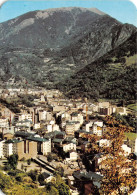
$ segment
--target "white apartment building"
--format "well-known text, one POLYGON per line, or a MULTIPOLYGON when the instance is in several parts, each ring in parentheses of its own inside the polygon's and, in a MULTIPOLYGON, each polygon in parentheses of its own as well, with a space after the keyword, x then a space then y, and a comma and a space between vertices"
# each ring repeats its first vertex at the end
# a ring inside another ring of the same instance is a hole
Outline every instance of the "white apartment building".
POLYGON ((32 121, 32 114, 26 113, 22 114, 19 114, 18 117, 18 121, 22 121, 28 119, 26 120, 32 121))
POLYGON ((72 143, 66 143, 68 144, 63 144, 63 151, 66 152, 70 151, 71 150, 76 150, 76 144, 72 143))
POLYGON ((13 154, 13 143, 4 143, 3 146, 3 154, 6 158, 7 157, 13 154))
POLYGON ((48 126, 47 124, 47 130, 48 132, 52 132, 53 130, 52 126, 53 127, 50 123, 48 126))
POLYGON ((3 140, 1 141, 0 142, 0 158, 3 158, 4 157, 3 150, 3 146, 5 141, 3 140))
POLYGON ((34 123, 34 129, 40 129, 40 123, 36 123, 35 125, 34 123))
POLYGON ((43 154, 44 155, 48 155, 46 154, 51 153, 51 139, 43 141, 42 145, 41 146, 41 150, 43 154))
POLYGON ((82 125, 84 120, 83 119, 83 115, 81 114, 76 113, 72 113, 71 118, 72 121, 76 121, 80 122, 80 125, 82 125))
POLYGON ((0 129, 4 128, 8 128, 9 127, 9 123, 7 118, 0 118, 0 129))
POLYGON ((78 156, 77 152, 73 151, 71 152, 70 153, 70 160, 72 161, 76 161, 78 157, 78 156))
POLYGON ((44 95, 41 95, 41 100, 39 101, 44 102, 45 102, 45 98, 44 95))
POLYGON ((74 132, 78 130, 80 127, 80 122, 76 121, 69 121, 66 123, 66 127, 65 130, 68 135, 74 135, 74 132))
POLYGON ((46 120, 51 121, 52 119, 52 113, 51 112, 47 112, 47 115, 46 120))
POLYGON ((47 116, 47 111, 44 110, 40 110, 39 113, 39 121, 46 120, 47 116))
POLYGON ((22 141, 23 140, 13 139, 12 140, 8 140, 3 143, 3 154, 6 158, 7 157, 13 154, 17 154, 18 152, 18 143, 22 141))
POLYGON ((93 132, 93 134, 96 134, 98 136, 102 136, 103 134, 103 132, 102 127, 100 127, 95 124, 94 124, 92 128, 93 132))
POLYGON ((52 128, 53 131, 60 131, 59 126, 56 124, 54 124, 52 128))
POLYGON ((61 117, 63 119, 67 120, 71 120, 71 115, 68 113, 66 112, 62 114, 61 117))
POLYGON ((53 106, 53 112, 58 112, 67 110, 66 109, 66 107, 61 105, 55 105, 57 106, 53 106))

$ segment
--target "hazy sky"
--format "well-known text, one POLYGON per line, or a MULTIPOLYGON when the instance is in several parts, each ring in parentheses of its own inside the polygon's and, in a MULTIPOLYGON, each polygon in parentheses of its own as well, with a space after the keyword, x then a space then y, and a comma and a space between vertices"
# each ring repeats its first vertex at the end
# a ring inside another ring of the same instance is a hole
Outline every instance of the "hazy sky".
POLYGON ((74 7, 72 6, 79 7, 83 7, 87 8, 91 7, 95 7, 115 18, 121 22, 124 23, 128 23, 133 24, 137 27, 137 10, 135 6, 131 1, 127 0, 38 0, 40 1, 34 0, 29 0, 21 1, 23 0, 18 0, 12 1, 14 0, 10 0, 6 2, 5 2, 0 9, 0 22, 4 22, 5 21, 16 17, 30 11, 48 9, 48 8, 67 7, 74 7))

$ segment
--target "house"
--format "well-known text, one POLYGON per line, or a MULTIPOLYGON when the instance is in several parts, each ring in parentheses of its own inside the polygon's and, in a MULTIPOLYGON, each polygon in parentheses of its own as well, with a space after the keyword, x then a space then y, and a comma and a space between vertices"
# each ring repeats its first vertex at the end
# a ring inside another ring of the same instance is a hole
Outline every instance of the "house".
POLYGON ((3 139, 8 140, 13 139, 13 136, 15 136, 11 133, 6 133, 3 135, 3 139))
POLYGON ((69 158, 66 158, 66 161, 76 161, 78 159, 78 155, 76 151, 72 150, 73 151, 69 151, 69 158))
POLYGON ((94 164, 94 170, 97 171, 101 168, 101 164, 100 163, 108 157, 104 156, 104 154, 102 153, 97 153, 99 154, 95 154, 94 158, 92 160, 92 164, 94 164))
POLYGON ((124 151, 124 155, 127 156, 131 153, 131 147, 130 147, 125 144, 124 144, 121 146, 124 151))
POLYGON ((44 182, 45 181, 47 183, 51 182, 56 181, 56 177, 55 177, 52 175, 48 176, 50 177, 45 178, 44 182))
POLYGON ((68 184, 72 186, 73 184, 74 186, 75 178, 73 176, 69 176, 67 177, 68 179, 68 184))
POLYGON ((100 139, 99 142, 99 147, 110 147, 110 140, 104 139, 100 139))
POLYGON ((116 110, 117 113, 121 115, 127 115, 127 108, 125 107, 117 107, 116 110))
POLYGON ((103 178, 104 177, 94 172, 88 171, 90 172, 82 171, 77 171, 73 173, 73 175, 76 181, 77 185, 80 185, 80 181, 81 182, 85 183, 84 180, 87 181, 92 181, 95 186, 97 186, 97 188, 100 188, 101 186, 101 182, 103 178))

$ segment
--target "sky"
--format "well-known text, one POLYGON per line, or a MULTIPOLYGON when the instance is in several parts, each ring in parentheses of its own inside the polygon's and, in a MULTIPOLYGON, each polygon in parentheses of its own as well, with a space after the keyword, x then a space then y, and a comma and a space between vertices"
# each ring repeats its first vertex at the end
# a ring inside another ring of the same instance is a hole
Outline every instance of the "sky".
MULTIPOLYGON (((38 10, 42 10, 50 8, 65 7, 83 7, 88 8, 95 7, 115 18, 121 22, 124 23, 128 23, 137 26, 137 8, 134 3, 128 0, 38 0, 13 0, 8 0, 1 6, 0 11, 0 22, 3 22, 21 15, 30 11, 38 10)), ((0 1, 4 1, 2 0, 0 0, 0 1)), ((131 0, 134 1, 136 0, 131 0)))

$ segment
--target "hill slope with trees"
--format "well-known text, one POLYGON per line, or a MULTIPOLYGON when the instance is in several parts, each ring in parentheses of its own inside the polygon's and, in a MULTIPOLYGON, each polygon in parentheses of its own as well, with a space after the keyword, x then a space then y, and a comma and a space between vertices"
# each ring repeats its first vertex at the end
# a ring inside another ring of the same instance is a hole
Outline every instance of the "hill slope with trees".
POLYGON ((71 97, 75 96, 76 97, 84 97, 96 99, 101 98, 113 99, 136 100, 136 68, 137 70, 136 63, 136 39, 137 33, 133 33, 129 39, 119 46, 113 50, 109 52, 102 57, 90 64, 85 67, 72 76, 63 83, 60 83, 56 86, 68 96, 71 97))

